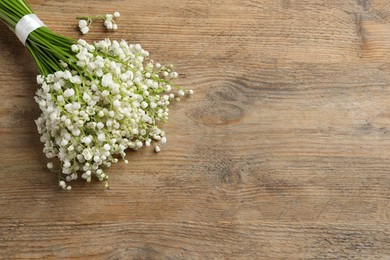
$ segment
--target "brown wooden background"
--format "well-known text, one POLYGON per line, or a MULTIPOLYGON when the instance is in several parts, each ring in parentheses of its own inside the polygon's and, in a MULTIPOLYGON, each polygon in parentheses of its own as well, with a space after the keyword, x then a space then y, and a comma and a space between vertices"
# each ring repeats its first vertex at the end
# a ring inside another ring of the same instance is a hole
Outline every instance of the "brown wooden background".
POLYGON ((28 53, 4 24, 0 27, 0 259, 55 258, 98 259, 390 259, 390 0, 257 0, 177 0, 124 1, 28 0, 33 9, 49 27, 67 36, 78 37, 76 15, 120 11, 119 31, 107 34, 97 22, 85 39, 98 40, 106 37, 140 43, 150 52, 153 59, 165 64, 173 63, 181 74, 180 83, 195 90, 195 96, 172 106, 170 120, 166 126, 168 141, 159 155, 146 148, 128 155, 129 165, 121 163, 111 168, 110 190, 105 190, 102 183, 75 183, 71 192, 58 190, 56 176, 48 171, 34 122, 40 112, 33 99, 36 88, 35 77, 37 71, 28 53))

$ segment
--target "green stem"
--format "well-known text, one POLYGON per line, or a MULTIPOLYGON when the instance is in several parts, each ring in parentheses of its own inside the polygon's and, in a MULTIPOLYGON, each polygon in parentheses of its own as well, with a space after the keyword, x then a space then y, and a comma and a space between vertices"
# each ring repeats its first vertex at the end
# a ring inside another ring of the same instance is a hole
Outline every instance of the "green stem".
MULTIPOLYGON (((42 27, 30 33, 25 45, 27 49, 28 49, 36 63, 39 70, 42 75, 46 76, 61 69, 59 61, 61 60, 71 66, 70 69, 75 69, 73 62, 77 60, 74 53, 71 51, 71 47, 75 42, 75 40, 56 34, 46 27, 42 27)), ((16 25, 20 19, 26 15, 33 13, 24 0, 0 0, 0 19, 14 32, 16 25)))

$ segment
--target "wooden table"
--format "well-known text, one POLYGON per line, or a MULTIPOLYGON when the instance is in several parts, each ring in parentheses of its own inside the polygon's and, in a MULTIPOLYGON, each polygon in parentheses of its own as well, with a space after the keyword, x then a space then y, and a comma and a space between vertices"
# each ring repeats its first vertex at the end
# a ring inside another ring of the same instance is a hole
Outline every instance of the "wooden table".
POLYGON ((50 28, 70 37, 79 38, 75 16, 82 14, 101 14, 118 10, 122 14, 117 32, 105 32, 99 23, 94 24, 85 39, 92 41, 108 37, 142 44, 150 52, 153 59, 165 64, 173 63, 181 74, 179 83, 195 90, 195 95, 171 106, 170 122, 165 127, 169 140, 158 155, 148 148, 128 154, 129 166, 122 162, 110 168, 110 190, 104 189, 103 184, 96 181, 88 185, 81 181, 73 184, 72 192, 59 191, 56 176, 48 171, 34 121, 40 113, 33 97, 38 85, 34 82, 37 70, 27 51, 4 25, 0 25, 0 148, 0 258, 7 259, 132 259, 390 259, 390 2, 385 0, 360 1, 286 0, 160 1, 30 0, 31 7, 50 28))

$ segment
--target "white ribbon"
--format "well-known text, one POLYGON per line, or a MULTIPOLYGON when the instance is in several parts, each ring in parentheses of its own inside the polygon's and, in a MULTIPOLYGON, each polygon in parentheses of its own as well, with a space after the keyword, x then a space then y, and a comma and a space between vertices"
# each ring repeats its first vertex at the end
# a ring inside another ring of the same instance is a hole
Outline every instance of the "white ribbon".
POLYGON ((34 14, 28 14, 21 18, 17 24, 15 28, 15 32, 20 41, 25 45, 28 37, 30 33, 39 28, 42 27, 47 26, 34 14))

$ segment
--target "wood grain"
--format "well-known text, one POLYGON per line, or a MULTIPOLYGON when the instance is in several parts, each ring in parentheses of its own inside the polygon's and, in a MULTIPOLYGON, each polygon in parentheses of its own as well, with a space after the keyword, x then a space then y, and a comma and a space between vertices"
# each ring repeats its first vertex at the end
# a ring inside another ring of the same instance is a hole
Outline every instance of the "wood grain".
POLYGON ((95 1, 29 0, 31 6, 50 28, 70 37, 78 38, 76 15, 105 13, 119 10, 122 14, 117 32, 109 33, 95 23, 86 39, 91 41, 109 37, 141 43, 156 61, 175 64, 181 75, 179 83, 195 90, 193 97, 173 105, 169 122, 165 127, 169 140, 159 155, 148 149, 128 153, 129 165, 120 163, 110 168, 110 190, 104 189, 102 183, 74 183, 71 193, 58 190, 56 177, 47 170, 41 144, 33 120, 39 116, 39 110, 34 101, 36 68, 28 53, 13 34, 4 25, 0 25, 0 77, 1 91, 0 114, 0 210, 0 259, 330 259, 390 259, 390 8, 387 0, 309 1, 280 0, 260 1, 249 0, 179 1, 95 1))

